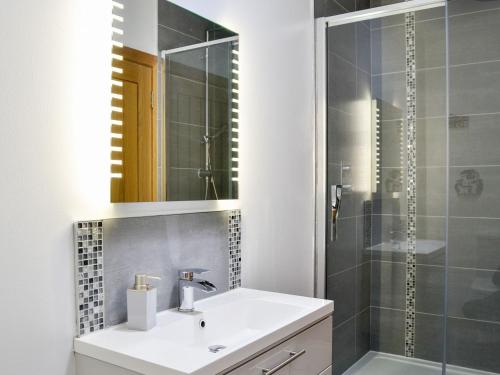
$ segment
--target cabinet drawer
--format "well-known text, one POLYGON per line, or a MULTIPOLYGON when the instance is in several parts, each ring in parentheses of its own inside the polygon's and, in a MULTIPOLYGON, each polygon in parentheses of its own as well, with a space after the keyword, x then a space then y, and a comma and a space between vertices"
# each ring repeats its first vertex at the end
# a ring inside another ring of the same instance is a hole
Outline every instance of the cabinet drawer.
POLYGON ((288 363, 273 374, 278 375, 318 375, 332 364, 332 318, 330 317, 313 326, 305 331, 295 336, 246 363, 227 374, 230 375, 265 375, 264 369, 273 369, 284 363, 288 363))

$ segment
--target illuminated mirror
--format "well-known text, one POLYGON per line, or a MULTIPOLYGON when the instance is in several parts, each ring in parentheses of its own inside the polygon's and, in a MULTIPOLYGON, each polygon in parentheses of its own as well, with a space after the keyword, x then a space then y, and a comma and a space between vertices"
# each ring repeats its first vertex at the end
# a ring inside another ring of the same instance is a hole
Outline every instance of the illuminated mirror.
POLYGON ((113 3, 113 50, 111 148, 111 203, 140 202, 221 200, 238 198, 238 89, 238 35, 224 27, 166 0, 120 0, 113 3))

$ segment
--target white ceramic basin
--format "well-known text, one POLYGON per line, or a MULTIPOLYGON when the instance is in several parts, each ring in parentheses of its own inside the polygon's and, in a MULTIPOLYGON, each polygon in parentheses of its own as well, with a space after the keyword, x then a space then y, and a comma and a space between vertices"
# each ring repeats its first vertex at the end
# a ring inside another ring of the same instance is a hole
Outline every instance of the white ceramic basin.
POLYGON ((75 352, 147 375, 215 374, 236 364, 265 348, 332 313, 334 304, 330 301, 241 288, 200 301, 195 304, 197 312, 188 314, 170 310, 158 314, 156 327, 147 332, 131 331, 123 324, 75 339, 75 352), (217 353, 210 352, 208 346, 221 345, 227 347, 217 353), (205 328, 199 327, 202 319, 206 324, 205 328))

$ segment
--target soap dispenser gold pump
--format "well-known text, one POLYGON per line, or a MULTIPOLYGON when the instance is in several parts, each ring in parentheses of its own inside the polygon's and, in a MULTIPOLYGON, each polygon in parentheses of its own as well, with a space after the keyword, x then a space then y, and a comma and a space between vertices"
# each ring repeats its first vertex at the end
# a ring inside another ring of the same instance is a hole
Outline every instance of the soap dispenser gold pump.
POLYGON ((157 303, 157 289, 146 282, 149 280, 162 280, 159 277, 142 274, 136 274, 134 287, 127 290, 127 310, 128 320, 127 325, 129 329, 146 331, 151 329, 156 325, 157 303))

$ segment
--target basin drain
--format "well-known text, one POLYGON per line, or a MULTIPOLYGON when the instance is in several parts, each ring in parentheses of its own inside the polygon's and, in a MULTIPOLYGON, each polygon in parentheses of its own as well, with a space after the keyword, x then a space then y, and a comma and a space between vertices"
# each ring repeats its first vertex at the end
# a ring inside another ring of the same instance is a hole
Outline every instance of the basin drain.
POLYGON ((225 349, 226 349, 226 347, 222 345, 213 345, 208 347, 209 351, 213 353, 217 353, 225 349))

